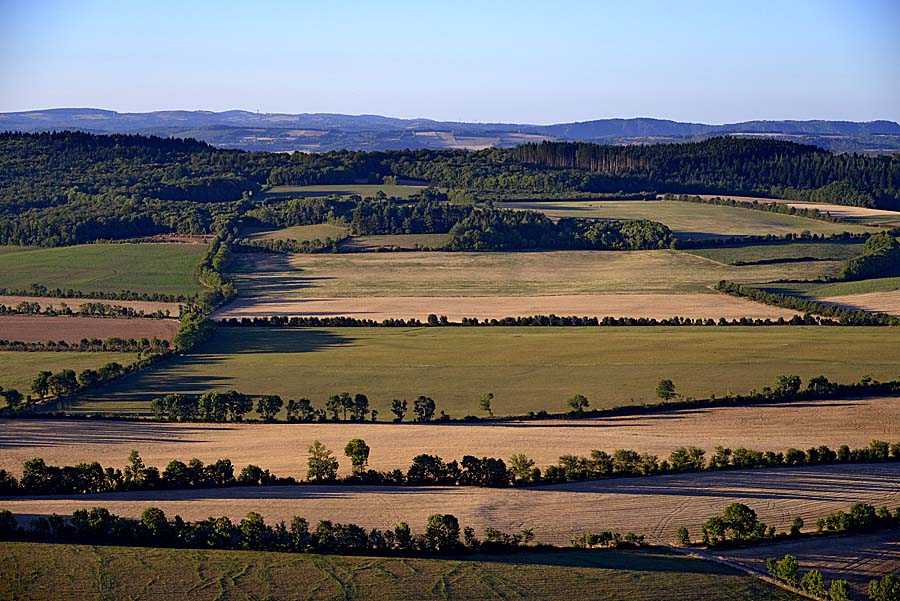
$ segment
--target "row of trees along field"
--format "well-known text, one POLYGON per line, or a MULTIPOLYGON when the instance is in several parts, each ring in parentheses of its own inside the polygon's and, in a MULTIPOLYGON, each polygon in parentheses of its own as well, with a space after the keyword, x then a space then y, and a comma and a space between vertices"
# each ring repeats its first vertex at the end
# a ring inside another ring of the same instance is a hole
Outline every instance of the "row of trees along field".
MULTIPOLYGON (((785 451, 760 451, 744 448, 732 449, 719 446, 708 460, 704 450, 696 447, 677 447, 665 458, 628 449, 618 449, 611 453, 593 449, 589 456, 562 455, 555 464, 540 468, 524 453, 513 454, 509 459, 465 455, 460 462, 425 453, 415 456, 407 470, 376 471, 368 467, 371 448, 363 439, 349 440, 344 449, 352 468, 349 476, 338 477, 340 464, 332 451, 316 440, 308 449, 306 481, 318 484, 372 484, 402 486, 468 486, 497 488, 694 472, 721 470, 890 462, 900 461, 900 444, 874 440, 867 447, 852 449, 845 444, 835 450, 823 445, 803 450, 792 448, 785 451)), ((0 495, 81 494, 143 490, 209 488, 251 485, 257 486, 298 484, 294 477, 279 477, 255 465, 248 465, 235 477, 233 463, 225 458, 208 465, 195 458, 188 463, 173 459, 164 470, 145 465, 137 451, 132 451, 124 469, 104 467, 97 462, 65 466, 47 465, 41 457, 25 461, 19 481, 6 469, 0 469, 0 495)))
POLYGON ((0 243, 48 246, 144 236, 165 232, 191 234, 220 232, 224 224, 259 205, 252 196, 266 185, 344 184, 362 181, 381 182, 386 175, 422 179, 446 188, 509 194, 582 192, 766 194, 885 208, 900 207, 900 159, 835 154, 816 148, 782 141, 717 138, 695 143, 620 147, 578 143, 547 143, 473 152, 451 151, 330 152, 321 154, 248 152, 217 149, 201 142, 129 135, 96 135, 78 132, 35 133, 0 133, 0 243))

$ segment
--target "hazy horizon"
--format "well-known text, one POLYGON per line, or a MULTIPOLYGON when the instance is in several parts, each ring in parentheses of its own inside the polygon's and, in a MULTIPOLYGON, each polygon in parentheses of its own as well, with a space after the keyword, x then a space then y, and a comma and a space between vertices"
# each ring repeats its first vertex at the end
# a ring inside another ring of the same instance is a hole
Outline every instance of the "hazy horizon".
POLYGON ((623 6, 579 2, 549 7, 543 3, 456 3, 423 11, 417 3, 398 1, 367 6, 336 2, 270 3, 257 10, 232 2, 121 4, 105 1, 28 3, 20 0, 0 0, 0 83, 7 92, 0 100, 0 112, 88 107, 127 112, 167 110, 248 110, 252 112, 361 114, 465 122, 543 124, 640 117, 713 124, 758 120, 900 120, 900 4, 889 0, 766 2, 751 5, 695 1, 676 5, 648 0, 623 6))

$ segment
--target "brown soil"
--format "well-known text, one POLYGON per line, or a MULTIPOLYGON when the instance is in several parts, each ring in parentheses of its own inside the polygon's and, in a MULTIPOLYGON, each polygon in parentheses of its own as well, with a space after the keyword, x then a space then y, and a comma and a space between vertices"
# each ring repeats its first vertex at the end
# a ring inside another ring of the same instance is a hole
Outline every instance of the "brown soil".
POLYGON ((78 342, 83 339, 104 339, 112 337, 141 339, 142 337, 172 340, 178 328, 178 321, 173 319, 123 318, 102 318, 69 316, 61 317, 18 315, 0 316, 0 339, 25 342, 58 341, 63 340, 70 343, 78 342))
POLYGON ((168 311, 173 318, 180 317, 179 303, 117 300, 70 298, 31 297, 23 296, 0 296, 0 304, 9 307, 15 307, 23 302, 33 303, 37 302, 41 304, 42 309, 49 307, 59 310, 66 304, 76 314, 80 305, 87 303, 96 303, 114 306, 129 307, 137 311, 143 311, 148 314, 158 311, 168 311))
POLYGON ((733 502, 745 502, 757 512, 760 519, 783 531, 798 515, 811 525, 822 516, 860 501, 893 507, 900 504, 900 463, 860 465, 835 465, 806 468, 735 471, 620 479, 520 489, 331 486, 243 487, 223 489, 160 491, 38 498, 8 498, 0 500, 3 507, 28 519, 30 515, 69 514, 76 509, 102 506, 119 515, 137 517, 149 506, 159 507, 169 515, 195 520, 224 515, 238 521, 251 511, 259 512, 268 521, 288 520, 298 514, 314 524, 323 519, 384 529, 404 520, 420 533, 430 513, 451 513, 480 533, 488 525, 508 532, 532 527, 538 541, 563 544, 582 531, 610 530, 644 532, 650 542, 673 543, 677 528, 685 525, 694 537, 699 536, 701 524, 733 502))
POLYGON ((372 423, 302 424, 188 424, 145 422, 28 420, 0 420, 0 466, 18 475, 23 462, 38 455, 53 465, 95 461, 121 468, 132 448, 139 450, 146 464, 163 468, 173 459, 198 458, 206 462, 229 457, 239 469, 251 462, 282 476, 305 477, 308 445, 318 439, 337 454, 345 474, 350 464, 341 452, 349 439, 362 438, 371 446, 370 467, 381 470, 406 469, 414 456, 424 452, 458 460, 467 454, 507 459, 514 453, 526 453, 542 468, 555 463, 562 454, 588 455, 593 448, 611 452, 621 447, 666 456, 676 447, 696 445, 711 453, 717 445, 778 451, 793 447, 804 449, 817 445, 864 447, 874 438, 900 443, 900 398, 873 398, 867 399, 802 402, 764 406, 703 409, 646 415, 570 421, 496 422, 490 425, 464 424, 438 425, 372 423))
POLYGON ((424 321, 429 314, 444 315, 454 322, 466 317, 485 319, 553 314, 562 316, 671 318, 676 316, 693 318, 738 319, 743 317, 765 319, 792 318, 797 312, 724 295, 706 294, 608 294, 603 295, 525 296, 484 296, 474 297, 452 296, 410 296, 354 298, 240 298, 215 314, 215 319, 269 316, 309 316, 324 317, 345 316, 379 321, 388 318, 416 318, 424 321))

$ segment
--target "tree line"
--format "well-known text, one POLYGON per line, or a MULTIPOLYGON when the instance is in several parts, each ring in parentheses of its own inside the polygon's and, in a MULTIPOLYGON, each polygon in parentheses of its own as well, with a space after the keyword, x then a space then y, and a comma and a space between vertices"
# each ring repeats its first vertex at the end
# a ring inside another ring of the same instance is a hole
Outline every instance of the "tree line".
POLYGON ((260 514, 251 512, 236 524, 227 517, 213 517, 192 523, 177 516, 170 520, 161 509, 153 507, 146 509, 138 520, 120 517, 101 507, 77 510, 68 518, 57 515, 35 518, 27 528, 19 526, 16 516, 7 510, 0 511, 0 539, 49 540, 95 544, 134 545, 169 548, 225 549, 354 555, 423 555, 433 556, 479 552, 512 552, 528 546, 534 536, 530 530, 509 534, 494 528, 486 528, 482 539, 469 527, 461 528, 458 519, 451 514, 431 514, 421 534, 414 534, 407 523, 401 522, 392 529, 366 529, 351 523, 346 525, 322 519, 313 529, 305 518, 294 516, 287 525, 284 521, 268 525, 260 514))
POLYGON ((75 311, 63 302, 59 309, 52 305, 44 306, 41 302, 29 301, 22 301, 15 306, 0 304, 0 315, 14 315, 77 316, 128 318, 143 318, 164 319, 172 317, 170 311, 161 309, 151 312, 124 306, 93 302, 79 304, 75 311))
POLYGON ((0 350, 35 352, 134 352, 142 354, 161 354, 171 350, 169 341, 155 337, 151 338, 143 337, 139 339, 131 338, 109 337, 103 340, 95 338, 91 339, 84 338, 78 342, 56 341, 12 341, 0 339, 0 350))
POLYGON ((50 288, 42 284, 32 283, 28 289, 0 288, 0 296, 23 296, 34 297, 67 298, 106 300, 149 301, 159 302, 182 303, 192 301, 194 297, 181 294, 147 293, 141 293, 125 290, 117 292, 98 292, 94 291, 88 292, 76 289, 71 289, 50 288))
POLYGON ((851 281, 871 278, 888 275, 900 274, 900 242, 890 233, 885 232, 872 235, 866 242, 862 253, 848 260, 842 268, 838 279, 851 281))

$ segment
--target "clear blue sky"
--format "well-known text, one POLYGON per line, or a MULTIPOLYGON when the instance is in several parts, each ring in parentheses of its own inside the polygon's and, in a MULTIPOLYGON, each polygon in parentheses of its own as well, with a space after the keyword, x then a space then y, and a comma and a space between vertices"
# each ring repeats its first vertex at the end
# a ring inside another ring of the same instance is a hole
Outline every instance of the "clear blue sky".
POLYGON ((548 123, 599 118, 644 116, 716 123, 755 119, 900 119, 900 0, 660 1, 416 1, 227 2, 0 0, 0 111, 77 106, 129 111, 172 109, 243 109, 267 112, 327 112, 433 118, 447 120, 548 123))

